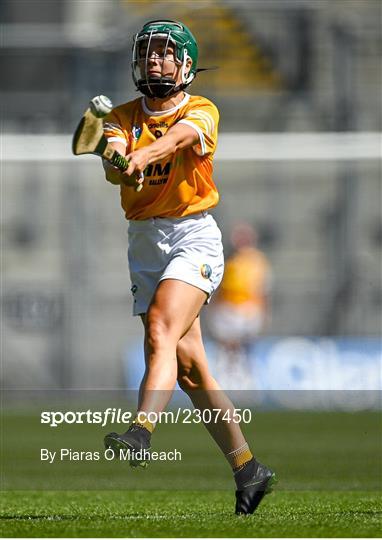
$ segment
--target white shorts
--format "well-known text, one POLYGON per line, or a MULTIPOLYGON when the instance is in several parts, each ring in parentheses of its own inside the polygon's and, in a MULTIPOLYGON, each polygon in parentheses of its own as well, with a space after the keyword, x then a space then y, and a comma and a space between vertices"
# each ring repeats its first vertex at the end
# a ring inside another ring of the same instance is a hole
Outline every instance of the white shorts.
POLYGON ((213 217, 206 212, 179 218, 151 218, 147 220, 133 220, 129 221, 128 238, 128 255, 131 283, 131 290, 134 297, 133 315, 146 313, 159 282, 165 279, 177 279, 190 284, 206 292, 208 296, 207 302, 222 280, 224 269, 224 260, 221 233, 213 217))

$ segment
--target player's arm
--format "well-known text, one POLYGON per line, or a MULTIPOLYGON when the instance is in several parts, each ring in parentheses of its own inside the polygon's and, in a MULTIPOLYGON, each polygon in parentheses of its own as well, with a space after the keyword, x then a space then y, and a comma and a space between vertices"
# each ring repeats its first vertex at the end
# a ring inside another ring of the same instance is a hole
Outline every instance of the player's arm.
MULTIPOLYGON (((102 161, 105 172, 106 181, 107 180, 113 184, 118 185, 122 182, 124 177, 119 169, 111 164, 108 160, 103 159, 102 161)), ((126 149, 122 143, 114 142, 108 143, 124 157, 126 149)))
MULTIPOLYGON (((107 139, 110 146, 124 157, 126 154, 126 149, 128 145, 128 141, 126 139, 124 130, 122 128, 122 122, 114 110, 104 120, 104 134, 107 139)), ((116 167, 106 160, 103 160, 103 165, 105 172, 105 176, 108 181, 115 185, 119 185, 123 184, 136 187, 142 182, 142 178, 138 178, 136 173, 131 177, 130 177, 123 173, 116 167)))
POLYGON ((159 138, 154 142, 147 146, 139 149, 130 153, 125 157, 130 160, 130 165, 122 176, 130 176, 134 173, 138 173, 143 172, 148 165, 161 160, 173 154, 177 151, 191 147, 197 144, 199 137, 197 131, 191 126, 183 124, 176 124, 168 130, 164 136, 159 138))
MULTIPOLYGON (((108 181, 115 185, 119 185, 124 184, 130 186, 136 187, 138 184, 142 183, 143 179, 138 177, 136 173, 132 176, 128 176, 120 171, 117 167, 113 166, 110 162, 104 159, 103 161, 103 165, 105 172, 105 176, 108 181)), ((125 155, 126 148, 124 144, 116 142, 110 142, 109 144, 123 156, 125 155)))

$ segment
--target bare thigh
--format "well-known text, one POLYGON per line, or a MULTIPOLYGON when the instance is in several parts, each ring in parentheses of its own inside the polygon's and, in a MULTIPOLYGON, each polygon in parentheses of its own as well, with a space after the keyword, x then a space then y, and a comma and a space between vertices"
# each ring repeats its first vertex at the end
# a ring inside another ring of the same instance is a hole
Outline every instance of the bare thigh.
POLYGON ((186 334, 193 324, 199 313, 206 299, 206 293, 200 289, 182 281, 174 279, 165 279, 159 283, 147 312, 142 318, 145 326, 147 344, 155 346, 158 340, 162 341, 165 335, 166 341, 166 345, 172 344, 176 346, 179 340, 186 334))

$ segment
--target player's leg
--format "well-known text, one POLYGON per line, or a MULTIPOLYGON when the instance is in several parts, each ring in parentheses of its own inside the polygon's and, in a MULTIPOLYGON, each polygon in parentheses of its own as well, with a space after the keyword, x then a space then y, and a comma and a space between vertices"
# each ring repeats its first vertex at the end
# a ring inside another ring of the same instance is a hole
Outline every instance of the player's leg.
POLYGON ((210 409, 219 409, 221 413, 216 422, 210 422, 205 424, 209 432, 225 455, 233 470, 237 488, 236 495, 236 514, 250 514, 254 512, 264 495, 271 491, 271 487, 275 480, 275 476, 273 472, 254 458, 242 433, 239 424, 233 421, 229 422, 222 419, 225 412, 233 419, 234 406, 222 390, 210 373, 202 340, 199 317, 189 330, 178 343, 177 348, 178 370, 178 382, 181 387, 190 397, 195 407, 201 410, 210 409))
POLYGON ((189 330, 178 343, 177 348, 178 372, 178 384, 190 397, 195 407, 201 410, 208 409, 217 409, 221 411, 216 422, 207 423, 206 427, 222 451, 226 454, 245 445, 245 439, 238 423, 228 422, 221 419, 227 411, 225 418, 233 416, 234 406, 230 400, 210 373, 201 334, 200 319, 197 318, 189 330))
POLYGON ((108 434, 105 438, 105 446, 112 448, 117 454, 122 449, 128 449, 135 453, 129 464, 145 466, 147 459, 141 460, 135 458, 139 450, 149 450, 151 434, 155 426, 155 418, 166 406, 172 394, 177 378, 177 360, 176 353, 177 343, 192 325, 206 299, 206 293, 200 289, 189 284, 175 279, 164 279, 158 285, 144 319, 145 333, 145 359, 146 369, 140 388, 137 415, 135 420, 126 433, 119 435, 115 433, 108 434))
POLYGON ((144 323, 145 327, 145 359, 146 367, 140 390, 139 410, 148 412, 152 411, 159 412, 165 408, 175 386, 178 372, 176 349, 179 341, 192 325, 206 299, 205 292, 183 281, 171 279, 165 279, 159 283, 146 315, 144 323))

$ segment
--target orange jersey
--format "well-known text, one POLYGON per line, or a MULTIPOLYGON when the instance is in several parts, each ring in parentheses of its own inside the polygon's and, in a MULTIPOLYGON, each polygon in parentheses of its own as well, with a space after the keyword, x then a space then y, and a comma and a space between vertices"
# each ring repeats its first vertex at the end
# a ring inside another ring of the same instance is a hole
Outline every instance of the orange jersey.
POLYGON ((180 217, 200 212, 216 206, 219 199, 218 191, 212 179, 213 166, 212 161, 216 147, 219 116, 216 106, 206 98, 199 96, 192 96, 186 93, 184 99, 175 107, 166 111, 152 111, 147 108, 143 97, 117 107, 104 119, 104 133, 109 142, 123 143, 126 147, 126 154, 150 144, 166 133, 168 129, 176 123, 184 123, 194 128, 199 136, 198 145, 178 151, 162 160, 148 165, 145 171, 145 180, 142 191, 136 192, 130 187, 121 185, 121 203, 127 219, 142 220, 154 217, 180 217))
POLYGON ((236 305, 250 303, 262 308, 264 307, 266 294, 269 292, 270 282, 270 266, 264 254, 256 249, 251 247, 241 249, 226 261, 224 277, 219 290, 219 299, 236 305))

